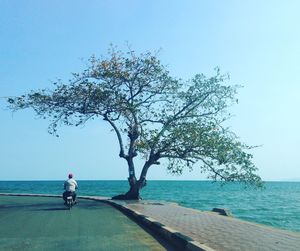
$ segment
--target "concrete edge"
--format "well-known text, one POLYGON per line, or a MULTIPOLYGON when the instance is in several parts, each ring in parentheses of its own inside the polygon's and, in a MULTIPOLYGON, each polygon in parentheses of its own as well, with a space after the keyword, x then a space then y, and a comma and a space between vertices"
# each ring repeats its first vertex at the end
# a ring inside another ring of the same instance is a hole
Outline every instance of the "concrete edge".
POLYGON ((45 194, 35 194, 19 193, 0 193, 0 196, 16 196, 31 197, 51 197, 60 198, 63 196, 61 195, 45 194))
MULTIPOLYGON (((62 195, 56 194, 37 194, 19 193, 0 193, 0 196, 20 196, 29 197, 27 196, 34 197, 49 197, 62 198, 62 195)), ((77 196, 77 198, 81 199, 85 199, 101 201, 109 200, 111 198, 109 197, 104 197, 86 196, 77 196)))
MULTIPOLYGON (((139 212, 131 209, 125 205, 122 205, 116 201, 111 200, 105 197, 99 197, 97 198, 93 196, 78 196, 78 198, 83 199, 98 201, 104 202, 114 207, 119 210, 126 215, 132 218, 145 227, 151 230, 165 239, 175 246, 179 248, 183 251, 216 251, 213 249, 208 247, 177 231, 167 226, 152 218, 142 214, 139 212)), ((61 198, 61 195, 41 194, 4 193, 3 193, 0 193, 0 196, 11 196, 44 197, 48 197, 61 198)))
POLYGON ((139 212, 117 202, 112 200, 107 200, 103 201, 113 206, 118 209, 125 214, 135 219, 139 223, 151 230, 165 239, 175 246, 179 248, 183 251, 214 251, 214 249, 208 247, 177 231, 167 226, 152 218, 142 214, 139 212))

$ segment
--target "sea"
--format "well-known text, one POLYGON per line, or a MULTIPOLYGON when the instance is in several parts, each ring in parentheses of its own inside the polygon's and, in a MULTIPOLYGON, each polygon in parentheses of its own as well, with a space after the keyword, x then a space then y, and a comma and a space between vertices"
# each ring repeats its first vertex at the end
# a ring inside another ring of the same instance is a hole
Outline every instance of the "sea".
MULTIPOLYGON (((216 207, 229 209, 234 217, 248 221, 265 224, 273 227, 300 232, 300 182, 266 182, 264 189, 251 189, 235 183, 231 184, 223 185, 217 182, 203 181, 154 181, 150 180, 140 194, 144 200, 154 200, 174 202, 186 207, 202 210, 209 211, 216 207)), ((63 181, 0 181, 0 193, 28 193, 51 194, 61 194, 63 189, 63 181)), ((78 180, 79 188, 78 195, 89 195, 109 197, 123 193, 128 190, 128 181, 88 180, 78 180)))

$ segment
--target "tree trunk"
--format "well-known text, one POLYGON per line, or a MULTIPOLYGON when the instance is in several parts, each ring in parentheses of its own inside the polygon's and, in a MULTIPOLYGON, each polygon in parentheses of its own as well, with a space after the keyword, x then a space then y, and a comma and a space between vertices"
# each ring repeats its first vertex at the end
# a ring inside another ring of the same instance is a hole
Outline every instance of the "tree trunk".
POLYGON ((135 181, 129 179, 131 178, 128 178, 130 186, 130 188, 128 192, 124 194, 122 194, 112 197, 112 199, 119 200, 139 200, 141 199, 140 194, 140 190, 141 190, 144 185, 145 187, 145 181, 135 181))
POLYGON ((112 199, 121 200, 138 200, 142 199, 140 196, 140 191, 145 185, 146 187, 146 175, 149 167, 151 166, 152 162, 148 161, 144 164, 141 174, 141 175, 139 180, 136 179, 134 170, 134 166, 132 158, 128 158, 127 160, 129 169, 129 176, 128 180, 129 182, 130 188, 128 192, 124 194, 122 194, 112 197, 112 199))

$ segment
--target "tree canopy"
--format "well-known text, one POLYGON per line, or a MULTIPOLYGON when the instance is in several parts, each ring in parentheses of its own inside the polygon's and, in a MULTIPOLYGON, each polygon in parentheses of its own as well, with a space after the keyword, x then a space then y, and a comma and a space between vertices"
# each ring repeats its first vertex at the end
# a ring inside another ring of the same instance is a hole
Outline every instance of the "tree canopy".
POLYGON ((123 53, 111 47, 106 57, 91 57, 87 69, 80 73, 75 73, 70 81, 65 84, 61 81, 55 82, 53 89, 35 90, 21 96, 8 99, 10 109, 14 111, 27 108, 33 108, 38 116, 45 119, 50 119, 49 132, 57 136, 57 128, 62 125, 73 126, 79 126, 92 119, 101 118, 111 126, 115 133, 119 146, 119 156, 127 161, 129 173, 130 190, 125 197, 130 198, 139 196, 139 191, 145 184, 148 169, 153 165, 159 165, 162 159, 171 173, 181 174, 186 167, 191 170, 197 165, 210 179, 228 182, 236 181, 257 186, 261 184, 261 178, 256 174, 257 168, 253 163, 252 156, 249 152, 250 147, 240 141, 236 135, 223 125, 231 117, 227 109, 237 101, 235 97, 238 87, 227 84, 229 77, 220 73, 219 69, 215 70, 214 76, 208 77, 199 73, 189 80, 184 80, 173 77, 168 70, 161 62, 156 53, 149 52, 138 54, 131 50, 123 53), (134 160, 139 154, 146 161, 138 178, 135 173, 134 160))

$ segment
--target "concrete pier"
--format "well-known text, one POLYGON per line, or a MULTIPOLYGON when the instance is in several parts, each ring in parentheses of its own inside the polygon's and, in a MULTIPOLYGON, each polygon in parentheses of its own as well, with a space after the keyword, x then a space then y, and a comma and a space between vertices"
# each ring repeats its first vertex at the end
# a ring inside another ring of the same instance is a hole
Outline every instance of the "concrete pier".
MULTIPOLYGON (((202 251, 211 251, 215 250, 224 251, 233 251, 237 250, 250 251, 262 251, 275 250, 296 251, 300 250, 300 233, 283 230, 259 224, 243 221, 235 218, 222 215, 218 210, 211 212, 201 211, 183 207, 173 203, 154 201, 118 201, 103 197, 91 196, 79 196, 79 199, 95 200, 107 203, 117 208, 125 214, 147 228, 154 233, 162 237, 179 250, 202 251)), ((25 196, 36 196, 61 197, 53 195, 32 195, 28 194, 25 196)))

